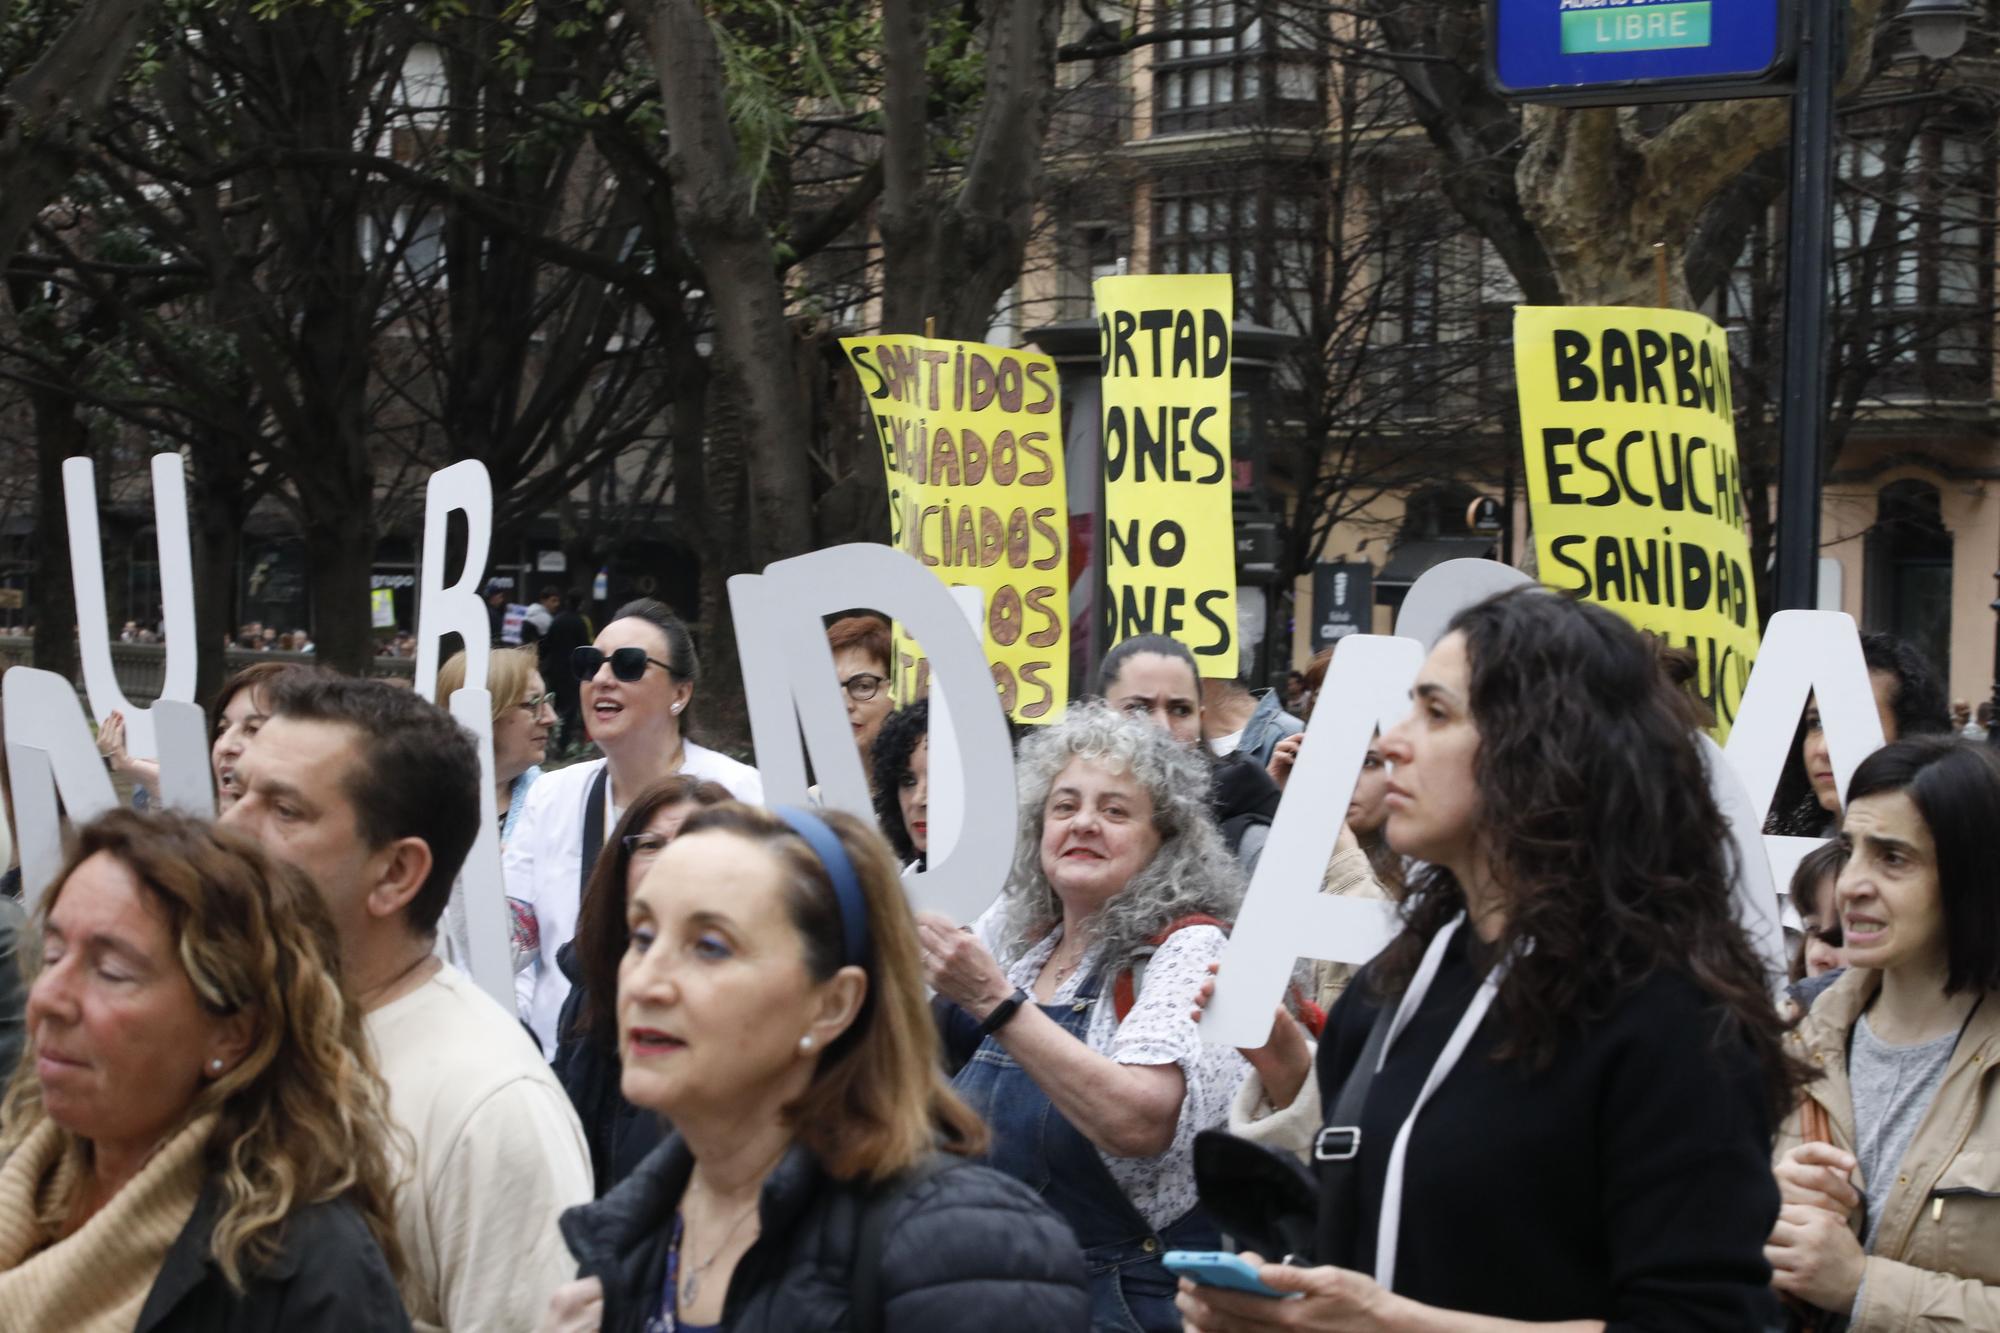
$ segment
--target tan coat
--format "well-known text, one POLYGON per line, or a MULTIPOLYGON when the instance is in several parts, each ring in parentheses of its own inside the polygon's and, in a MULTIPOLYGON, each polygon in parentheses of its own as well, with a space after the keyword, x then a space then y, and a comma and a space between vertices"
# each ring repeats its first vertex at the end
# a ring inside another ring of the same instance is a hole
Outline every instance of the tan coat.
MULTIPOLYGON (((2000 1330, 2000 1092, 1994 1079, 2000 1060, 2000 993, 1980 1003, 1954 1052, 1944 1078, 1901 1163, 1897 1182, 1886 1200, 1851 1327, 1852 1333, 1961 1333, 1965 1330, 2000 1330)), ((1820 1072, 1809 1092, 1826 1108, 1835 1144, 1852 1153, 1855 1142, 1854 1110, 1847 1069, 1848 1038, 1853 1026, 1880 986, 1879 972, 1854 968, 1821 995, 1789 1040, 1820 1072)), ((1776 1142, 1774 1163, 1802 1141, 1797 1110, 1784 1122, 1776 1142)))
MULTIPOLYGON (((1371 900, 1387 900, 1390 896, 1376 878, 1366 853, 1357 847, 1350 847, 1333 855, 1323 876, 1321 893, 1371 900)), ((1359 970, 1359 965, 1319 961, 1314 966, 1314 999, 1323 1011, 1328 1012, 1359 970)))

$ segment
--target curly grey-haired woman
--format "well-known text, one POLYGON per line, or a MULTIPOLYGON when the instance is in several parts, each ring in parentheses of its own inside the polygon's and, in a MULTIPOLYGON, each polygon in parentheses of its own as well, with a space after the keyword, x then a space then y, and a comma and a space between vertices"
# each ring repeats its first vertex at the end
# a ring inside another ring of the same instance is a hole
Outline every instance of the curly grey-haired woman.
POLYGON ((1033 1186, 1072 1225, 1092 1276, 1093 1329, 1143 1331, 1180 1328, 1161 1254, 1170 1249, 1215 1249, 1219 1237, 1197 1205, 1191 1158, 1195 1133, 1225 1123, 1229 1101, 1248 1069, 1235 1052, 1204 1047, 1189 1013, 1243 894, 1243 878, 1207 811, 1207 775, 1197 756, 1163 732, 1091 703, 1024 743, 1017 772, 1022 826, 1008 888, 969 930, 933 913, 919 918, 928 978, 943 999, 947 1045, 965 1058, 954 1087, 992 1126, 991 1163, 1033 1186))

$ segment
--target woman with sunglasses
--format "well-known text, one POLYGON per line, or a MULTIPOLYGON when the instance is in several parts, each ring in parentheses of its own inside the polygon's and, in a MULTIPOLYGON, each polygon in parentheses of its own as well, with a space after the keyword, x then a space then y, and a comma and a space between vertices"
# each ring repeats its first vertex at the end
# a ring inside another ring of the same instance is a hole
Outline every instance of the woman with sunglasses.
POLYGON ((596 1190, 600 1197, 634 1168, 664 1137, 667 1126, 661 1118, 627 1102, 620 1091, 622 1065, 617 1047, 616 996, 619 965, 629 947, 628 904, 639 883, 691 814, 731 799, 728 791, 716 783, 676 774, 642 793, 621 819, 584 892, 574 939, 558 951, 558 964, 573 986, 561 1010, 553 1067, 577 1111, 588 1144, 596 1190))
POLYGON ((653 599, 638 599, 622 606, 591 645, 576 649, 571 657, 587 732, 605 757, 547 774, 529 794, 524 812, 502 855, 508 896, 522 901, 534 913, 538 955, 533 965, 516 975, 519 1011, 547 1053, 555 1049, 559 1014, 571 985, 556 960, 557 951, 573 937, 583 893, 598 856, 626 808, 645 790, 675 773, 718 783, 745 803, 762 803, 762 786, 755 769, 695 743, 684 734, 684 720, 700 669, 688 628, 665 604, 653 599))

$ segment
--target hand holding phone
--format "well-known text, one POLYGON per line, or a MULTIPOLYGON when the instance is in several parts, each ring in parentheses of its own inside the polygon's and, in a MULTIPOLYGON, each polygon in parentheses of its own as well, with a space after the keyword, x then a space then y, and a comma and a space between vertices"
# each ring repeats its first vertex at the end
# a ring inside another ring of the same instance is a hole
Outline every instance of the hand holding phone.
POLYGON ((1257 1269, 1239 1255, 1225 1252, 1169 1251, 1163 1257, 1163 1263, 1169 1271, 1201 1285, 1250 1294, 1270 1299, 1297 1299, 1302 1293, 1285 1293, 1267 1285, 1258 1276, 1257 1269))

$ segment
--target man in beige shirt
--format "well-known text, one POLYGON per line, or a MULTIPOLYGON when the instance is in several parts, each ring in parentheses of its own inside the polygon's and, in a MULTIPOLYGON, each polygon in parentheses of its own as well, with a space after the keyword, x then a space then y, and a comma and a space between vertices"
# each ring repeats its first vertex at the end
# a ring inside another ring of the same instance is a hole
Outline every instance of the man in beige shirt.
POLYGON ((309 875, 325 897, 340 935, 346 984, 363 1008, 396 1123, 411 1139, 396 1194, 397 1228, 409 1262, 403 1293, 416 1329, 487 1333, 533 1330, 553 1290, 575 1274, 556 1222, 563 1208, 590 1200, 593 1190, 586 1143, 566 1096, 515 1017, 435 956, 436 927, 478 825, 478 762, 472 738, 443 712, 408 692, 373 681, 297 672, 268 687, 271 715, 234 770, 243 795, 224 819, 309 875))

